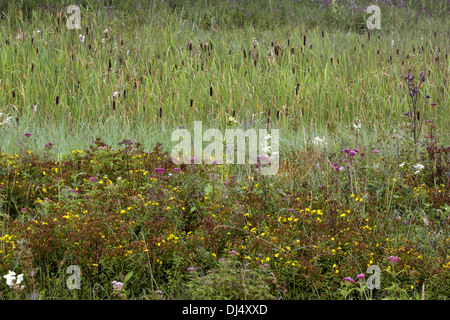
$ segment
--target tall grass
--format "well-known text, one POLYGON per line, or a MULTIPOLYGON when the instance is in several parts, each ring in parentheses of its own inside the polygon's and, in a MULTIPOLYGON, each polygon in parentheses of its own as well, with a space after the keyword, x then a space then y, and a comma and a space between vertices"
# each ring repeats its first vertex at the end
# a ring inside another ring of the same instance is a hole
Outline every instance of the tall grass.
MULTIPOLYGON (((307 28, 301 25, 285 25, 268 30, 246 27, 238 32, 224 28, 204 29, 179 15, 159 13, 146 23, 140 23, 134 28, 128 28, 116 17, 111 17, 104 11, 93 13, 82 10, 82 30, 69 30, 65 28, 65 12, 34 11, 30 23, 21 20, 21 12, 11 9, 0 25, 1 90, 0 111, 29 126, 57 127, 63 121, 72 135, 76 127, 92 123, 115 130, 122 127, 133 127, 141 123, 159 130, 172 130, 180 125, 189 126, 195 120, 203 120, 213 127, 223 128, 226 118, 233 114, 240 123, 253 117, 255 122, 263 125, 270 111, 271 124, 283 130, 286 136, 295 136, 304 126, 313 131, 329 130, 332 134, 350 127, 357 121, 369 132, 378 132, 402 122, 402 112, 408 111, 407 98, 403 77, 407 73, 419 74, 423 70, 428 79, 424 89, 438 105, 428 113, 440 128, 448 128, 448 64, 448 20, 443 20, 444 25, 435 26, 432 19, 410 27, 415 31, 402 30, 328 31, 322 27, 307 28), (258 46, 253 49, 252 38, 257 38, 258 46)), ((15 132, 13 128, 2 128, 3 135, 15 132)), ((448 131, 443 131, 441 137, 444 141, 448 138, 448 131)))

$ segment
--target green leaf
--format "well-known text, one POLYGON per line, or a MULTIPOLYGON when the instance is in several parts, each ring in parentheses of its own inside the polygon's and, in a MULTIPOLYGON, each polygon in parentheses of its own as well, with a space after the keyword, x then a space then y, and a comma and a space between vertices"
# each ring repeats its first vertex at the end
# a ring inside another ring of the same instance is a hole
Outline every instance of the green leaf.
POLYGON ((124 279, 124 283, 128 282, 134 274, 134 271, 130 271, 125 277, 124 279))

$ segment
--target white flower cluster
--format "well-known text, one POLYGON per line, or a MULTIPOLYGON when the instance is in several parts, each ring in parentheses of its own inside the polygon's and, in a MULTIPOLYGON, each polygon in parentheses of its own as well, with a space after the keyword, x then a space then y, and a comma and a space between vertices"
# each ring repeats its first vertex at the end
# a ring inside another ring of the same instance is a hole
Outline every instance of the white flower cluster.
POLYGON ((7 285, 11 288, 14 289, 23 289, 24 287, 22 284, 20 287, 20 284, 23 280, 23 274, 21 274, 16 277, 16 273, 13 271, 11 271, 9 270, 8 274, 3 276, 6 280, 7 285))
MULTIPOLYGON (((413 166, 416 171, 415 170, 415 174, 418 174, 425 168, 424 165, 417 163, 419 164, 417 164, 413 166)), ((404 162, 400 164, 399 163, 399 167, 403 168, 404 167, 406 163, 404 162)))
POLYGON ((320 138, 320 137, 316 136, 318 137, 315 137, 313 141, 313 145, 317 147, 322 147, 326 148, 327 147, 327 143, 325 139, 325 137, 320 138))
POLYGON ((9 115, 6 115, 2 113, 0 113, 0 126, 2 125, 9 124, 7 125, 12 125, 11 120, 14 118, 7 116, 9 115))
POLYGON ((271 146, 268 146, 267 140, 271 138, 271 135, 270 134, 264 137, 265 141, 264 142, 261 146, 261 152, 262 150, 265 154, 266 153, 270 152, 271 148, 271 146))
POLYGON ((417 174, 421 172, 422 169, 423 171, 424 167, 422 164, 416 164, 414 167, 416 170, 415 174, 417 174))

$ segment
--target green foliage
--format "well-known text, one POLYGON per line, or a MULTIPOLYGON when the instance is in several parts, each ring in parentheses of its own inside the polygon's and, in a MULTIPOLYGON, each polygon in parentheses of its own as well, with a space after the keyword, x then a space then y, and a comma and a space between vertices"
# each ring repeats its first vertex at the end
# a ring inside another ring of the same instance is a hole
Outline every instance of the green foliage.
POLYGON ((273 276, 267 269, 262 266, 258 269, 249 269, 233 259, 223 259, 219 264, 218 268, 207 271, 206 275, 200 276, 197 271, 191 271, 191 279, 186 284, 187 299, 200 300, 270 300, 275 299, 272 286, 273 276))

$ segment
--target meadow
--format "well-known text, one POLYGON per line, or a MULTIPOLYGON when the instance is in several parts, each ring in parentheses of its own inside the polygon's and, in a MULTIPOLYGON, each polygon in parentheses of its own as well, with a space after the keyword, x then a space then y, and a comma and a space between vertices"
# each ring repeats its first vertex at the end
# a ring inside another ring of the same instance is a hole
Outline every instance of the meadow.
POLYGON ((448 299, 450 295, 450 165, 449 68, 449 1, 377 1, 381 11, 381 29, 367 29, 367 1, 157 1, 75 1, 64 6, 23 0, 0 3, 0 299, 49 299, 66 300, 147 299, 151 300, 236 299, 310 300, 448 299), (194 121, 203 121, 203 129, 279 129, 279 169, 276 175, 261 175, 260 164, 175 164, 171 157, 172 133, 179 128, 193 129, 194 121), (66 6, 79 5, 81 29, 68 29, 66 6), (378 287, 370 286, 374 266, 380 273, 378 287))

